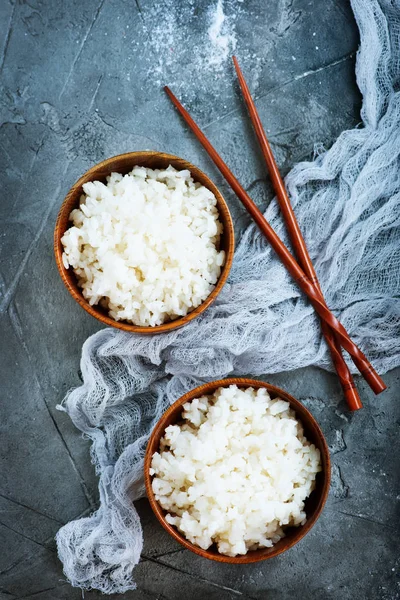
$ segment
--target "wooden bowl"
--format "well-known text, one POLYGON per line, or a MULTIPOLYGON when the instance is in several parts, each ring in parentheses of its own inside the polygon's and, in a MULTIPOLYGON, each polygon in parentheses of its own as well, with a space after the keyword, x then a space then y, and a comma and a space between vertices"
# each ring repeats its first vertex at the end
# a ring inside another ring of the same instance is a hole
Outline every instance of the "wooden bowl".
POLYGON ((213 382, 202 385, 189 392, 175 402, 163 415, 152 432, 147 447, 144 463, 144 477, 147 495, 151 506, 158 520, 171 536, 186 548, 203 557, 220 562, 247 564, 272 558, 286 551, 300 541, 310 530, 320 516, 328 495, 330 483, 330 458, 327 443, 318 424, 312 415, 300 402, 283 390, 268 383, 249 379, 233 378, 213 382), (179 421, 183 404, 204 395, 211 395, 218 387, 227 387, 233 383, 240 387, 266 388, 272 397, 278 397, 289 402, 303 426, 306 438, 320 450, 321 455, 322 471, 317 474, 315 488, 305 503, 305 508, 307 520, 304 526, 286 528, 286 536, 271 548, 264 548, 250 551, 245 555, 229 557, 219 553, 215 546, 204 550, 188 541, 176 528, 168 523, 165 519, 167 512, 163 510, 156 500, 151 486, 152 480, 149 471, 153 454, 159 450, 160 440, 163 436, 166 427, 179 421))
POLYGON ((146 151, 140 151, 123 154, 110 158, 92 167, 75 183, 66 196, 59 212, 55 226, 54 239, 54 248, 57 268, 66 287, 74 299, 91 315, 106 325, 114 327, 130 332, 144 334, 154 334, 170 331, 181 327, 194 319, 208 308, 220 292, 228 277, 234 255, 234 231, 231 216, 227 205, 222 195, 214 183, 199 168, 183 159, 173 155, 158 152, 146 151), (226 254, 225 262, 218 281, 214 289, 201 305, 185 316, 157 326, 151 327, 138 326, 122 321, 116 321, 108 315, 108 312, 99 305, 91 306, 83 296, 72 268, 66 269, 63 264, 62 259, 63 248, 61 242, 61 238, 70 225, 69 216, 73 209, 79 207, 81 196, 83 192, 82 185, 87 182, 97 180, 105 182, 107 177, 111 172, 128 173, 135 165, 147 167, 164 169, 171 165, 178 170, 189 169, 195 181, 199 182, 213 192, 217 200, 217 205, 220 220, 223 226, 223 231, 220 241, 220 248, 224 250, 226 254))

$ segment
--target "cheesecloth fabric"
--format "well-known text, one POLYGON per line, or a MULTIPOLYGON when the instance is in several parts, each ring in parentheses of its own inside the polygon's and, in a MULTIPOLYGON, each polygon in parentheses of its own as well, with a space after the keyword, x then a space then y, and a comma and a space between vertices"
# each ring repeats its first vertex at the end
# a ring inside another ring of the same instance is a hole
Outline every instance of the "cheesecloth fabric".
MULTIPOLYGON (((332 370, 331 361, 315 313, 256 228, 250 225, 239 243, 229 282, 218 299, 205 315, 179 331, 152 337, 132 335, 113 329, 105 329, 89 338, 83 346, 81 365, 84 384, 68 394, 63 406, 78 429, 92 440, 91 456, 99 476, 100 507, 93 515, 66 524, 57 534, 58 553, 70 584, 86 589, 93 588, 108 593, 123 592, 135 588, 133 567, 139 562, 142 546, 142 529, 133 501, 143 496, 142 463, 149 432, 168 405, 189 389, 205 381, 232 375, 261 375, 313 365, 332 370)), ((342 133, 330 150, 318 149, 316 159, 296 165, 285 180, 328 304, 381 374, 400 364, 400 158, 400 0, 352 0, 352 6, 360 29, 361 41, 356 70, 358 84, 363 96, 362 126, 342 133)), ((266 218, 286 241, 285 228, 275 201, 266 210, 266 218)))

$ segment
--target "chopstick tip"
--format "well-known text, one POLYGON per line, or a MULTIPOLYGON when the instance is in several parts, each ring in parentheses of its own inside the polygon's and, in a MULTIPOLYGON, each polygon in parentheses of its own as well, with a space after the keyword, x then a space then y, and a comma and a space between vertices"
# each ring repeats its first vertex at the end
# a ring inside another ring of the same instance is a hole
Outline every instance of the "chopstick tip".
POLYGON ((237 76, 240 82, 243 77, 243 75, 237 59, 236 56, 232 56, 232 58, 237 76))
POLYGON ((163 89, 172 102, 175 103, 175 99, 176 100, 175 96, 171 90, 166 84, 163 89))

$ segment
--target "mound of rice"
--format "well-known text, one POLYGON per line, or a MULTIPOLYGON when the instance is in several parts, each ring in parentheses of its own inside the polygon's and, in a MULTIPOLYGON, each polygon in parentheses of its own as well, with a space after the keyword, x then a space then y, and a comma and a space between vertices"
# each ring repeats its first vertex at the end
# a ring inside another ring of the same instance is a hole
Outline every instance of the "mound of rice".
POLYGON ((200 305, 210 294, 219 278, 225 257, 224 252, 217 249, 222 230, 214 194, 201 184, 194 182, 188 170, 178 171, 170 166, 165 170, 154 170, 136 166, 128 175, 113 173, 107 178, 107 185, 97 181, 84 183, 80 207, 71 212, 70 219, 73 224, 62 237, 64 266, 73 268, 84 296, 92 306, 98 303, 108 310, 114 320, 124 320, 140 326, 155 326, 184 315, 200 305))
POLYGON ((184 405, 181 424, 167 426, 159 451, 153 455, 150 472, 153 476, 152 487, 156 499, 168 513, 166 517, 167 522, 177 527, 189 541, 203 549, 207 549, 215 542, 220 553, 230 556, 241 555, 260 547, 270 547, 284 536, 284 526, 297 526, 305 523, 304 502, 314 488, 316 474, 321 470, 320 451, 304 438, 302 426, 287 402, 277 398, 271 399, 266 389, 239 389, 235 384, 227 388, 220 388, 211 396, 192 400, 184 405))

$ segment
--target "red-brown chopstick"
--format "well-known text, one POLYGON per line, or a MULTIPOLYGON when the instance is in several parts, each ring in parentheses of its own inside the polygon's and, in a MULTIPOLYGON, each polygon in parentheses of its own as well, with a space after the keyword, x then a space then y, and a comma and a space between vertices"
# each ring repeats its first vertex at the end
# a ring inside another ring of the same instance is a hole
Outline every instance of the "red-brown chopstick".
POLYGON ((319 290, 307 277, 292 255, 266 220, 263 215, 237 180, 203 133, 169 88, 165 86, 165 91, 184 119, 205 149, 229 184, 269 242, 289 272, 307 296, 317 312, 336 333, 343 348, 347 349, 358 369, 375 393, 379 393, 386 388, 385 384, 363 353, 350 338, 346 330, 328 308, 319 290))
MULTIPOLYGON (((296 254, 300 265, 312 283, 322 292, 313 264, 310 257, 282 178, 271 149, 251 94, 236 57, 232 57, 242 93, 258 140, 276 193, 278 202, 282 213, 296 254)), ((353 378, 342 354, 340 345, 336 340, 332 331, 325 322, 321 319, 321 328, 330 351, 333 363, 340 381, 347 404, 353 412, 363 407, 353 378)))

